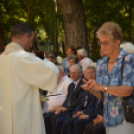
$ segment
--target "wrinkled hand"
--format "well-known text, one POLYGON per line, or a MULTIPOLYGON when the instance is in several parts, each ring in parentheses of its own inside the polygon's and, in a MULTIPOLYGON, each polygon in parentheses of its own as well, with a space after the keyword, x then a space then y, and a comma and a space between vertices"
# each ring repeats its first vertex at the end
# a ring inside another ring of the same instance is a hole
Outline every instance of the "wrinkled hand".
POLYGON ((88 81, 84 79, 82 79, 85 84, 81 86, 81 87, 85 90, 91 91, 95 89, 99 90, 103 89, 101 87, 103 86, 97 82, 95 81, 97 80, 91 79, 93 80, 88 80, 88 81))
POLYGON ((99 115, 97 115, 97 117, 93 120, 94 124, 94 126, 97 124, 101 123, 102 121, 103 123, 103 116, 99 115))
POLYGON ((88 119, 89 117, 89 115, 86 115, 84 114, 80 116, 79 119, 88 119))
POLYGON ((56 114, 60 114, 58 113, 65 112, 67 109, 65 107, 61 107, 57 109, 55 113, 56 114))
POLYGON ((50 112, 54 112, 55 111, 59 108, 61 107, 55 107, 51 109, 50 112))
POLYGON ((77 113, 72 115, 72 117, 75 117, 83 114, 83 111, 77 111, 77 113))
POLYGON ((67 110, 67 108, 63 107, 62 108, 62 112, 68 111, 67 110))
POLYGON ((55 112, 55 114, 57 114, 61 113, 61 109, 59 107, 55 112))

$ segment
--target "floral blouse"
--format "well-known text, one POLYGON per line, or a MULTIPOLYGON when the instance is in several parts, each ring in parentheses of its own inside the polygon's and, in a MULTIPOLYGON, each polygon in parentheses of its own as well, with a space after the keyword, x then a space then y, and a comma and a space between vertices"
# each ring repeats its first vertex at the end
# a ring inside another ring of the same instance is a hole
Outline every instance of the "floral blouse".
MULTIPOLYGON (((127 52, 123 49, 122 48, 120 54, 115 63, 111 72, 108 75, 108 56, 105 57, 101 59, 97 62, 97 67, 96 71, 97 75, 97 82, 103 85, 113 86, 126 85, 130 86, 134 86, 134 55, 132 54, 128 54, 126 57, 127 52), (124 68, 122 82, 121 79, 121 66, 123 57, 124 57, 126 56, 124 64, 124 68)), ((104 98, 103 102, 104 106, 104 116, 103 114, 104 119, 104 123, 106 127, 113 127, 123 123, 124 121, 125 123, 124 111, 123 106, 123 102, 122 97, 118 97, 113 95, 108 94, 104 92, 103 91, 104 98)))

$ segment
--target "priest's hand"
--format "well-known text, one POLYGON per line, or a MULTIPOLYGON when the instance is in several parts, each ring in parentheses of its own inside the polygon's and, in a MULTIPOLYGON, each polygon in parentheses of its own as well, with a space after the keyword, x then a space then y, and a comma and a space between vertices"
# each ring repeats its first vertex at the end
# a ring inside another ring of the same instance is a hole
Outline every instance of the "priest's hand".
POLYGON ((89 115, 86 115, 84 114, 80 116, 79 119, 88 119, 89 117, 89 115))

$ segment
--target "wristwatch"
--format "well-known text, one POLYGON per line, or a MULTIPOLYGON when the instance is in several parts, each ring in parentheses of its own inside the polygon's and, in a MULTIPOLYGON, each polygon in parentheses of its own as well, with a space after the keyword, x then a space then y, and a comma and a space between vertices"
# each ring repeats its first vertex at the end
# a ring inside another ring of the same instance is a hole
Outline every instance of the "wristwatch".
POLYGON ((108 89, 108 87, 106 86, 104 87, 105 91, 104 91, 105 93, 108 89))

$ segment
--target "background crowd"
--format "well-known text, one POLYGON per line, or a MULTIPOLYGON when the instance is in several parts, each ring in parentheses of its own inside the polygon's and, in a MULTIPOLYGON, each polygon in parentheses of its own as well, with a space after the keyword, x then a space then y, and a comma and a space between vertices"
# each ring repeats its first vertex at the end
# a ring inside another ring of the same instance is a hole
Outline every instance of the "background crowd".
MULTIPOLYGON (((43 110, 44 118, 45 125, 47 134, 83 134, 81 133, 88 134, 105 134, 106 130, 105 126, 103 122, 103 102, 101 99, 97 99, 90 91, 86 91, 81 88, 81 85, 84 84, 82 81, 83 78, 87 80, 92 80, 92 79, 96 80, 96 63, 92 63, 94 62, 89 58, 88 58, 86 50, 85 50, 81 47, 76 48, 72 45, 68 45, 66 48, 66 53, 67 57, 62 60, 61 56, 60 58, 61 58, 60 62, 56 62, 58 61, 55 55, 51 53, 46 58, 50 61, 57 65, 59 72, 57 92, 56 94, 51 94, 50 92, 46 94, 44 99, 48 101, 43 101, 42 110, 43 110), (73 85, 73 84, 75 84, 75 90, 73 85), (75 92, 73 91, 76 90, 75 92)), ((129 53, 134 53, 134 45, 129 42, 125 42, 121 44, 120 45, 120 49, 123 49, 129 53)), ((100 48, 100 55, 101 57, 105 57, 106 55, 100 48)), ((41 52, 35 52, 36 56, 40 57, 41 58, 38 53, 41 53, 41 52)), ((43 51, 41 55, 44 56, 43 51)))
MULTIPOLYGON (((108 22, 103 24, 97 32, 97 36, 100 41, 100 55, 103 59, 98 60, 97 64, 92 61, 88 56, 87 52, 84 48, 80 47, 76 48, 72 45, 67 45, 66 50, 66 58, 62 59, 63 58, 53 53, 45 54, 41 51, 33 51, 34 55, 41 59, 42 61, 46 60, 51 62, 57 66, 59 73, 58 77, 56 93, 39 88, 40 104, 41 102, 42 111, 46 132, 48 134, 107 134, 112 134, 116 133, 123 134, 132 134, 134 131, 134 127, 133 123, 126 122, 124 114, 123 103, 123 97, 133 95, 134 79, 134 70, 133 72, 134 64, 134 47, 130 42, 121 43, 123 37, 121 29, 119 25, 112 22, 108 22), (121 67, 123 58, 125 58, 123 74, 121 74, 121 67)), ((52 80, 47 84, 51 85, 52 80)))

